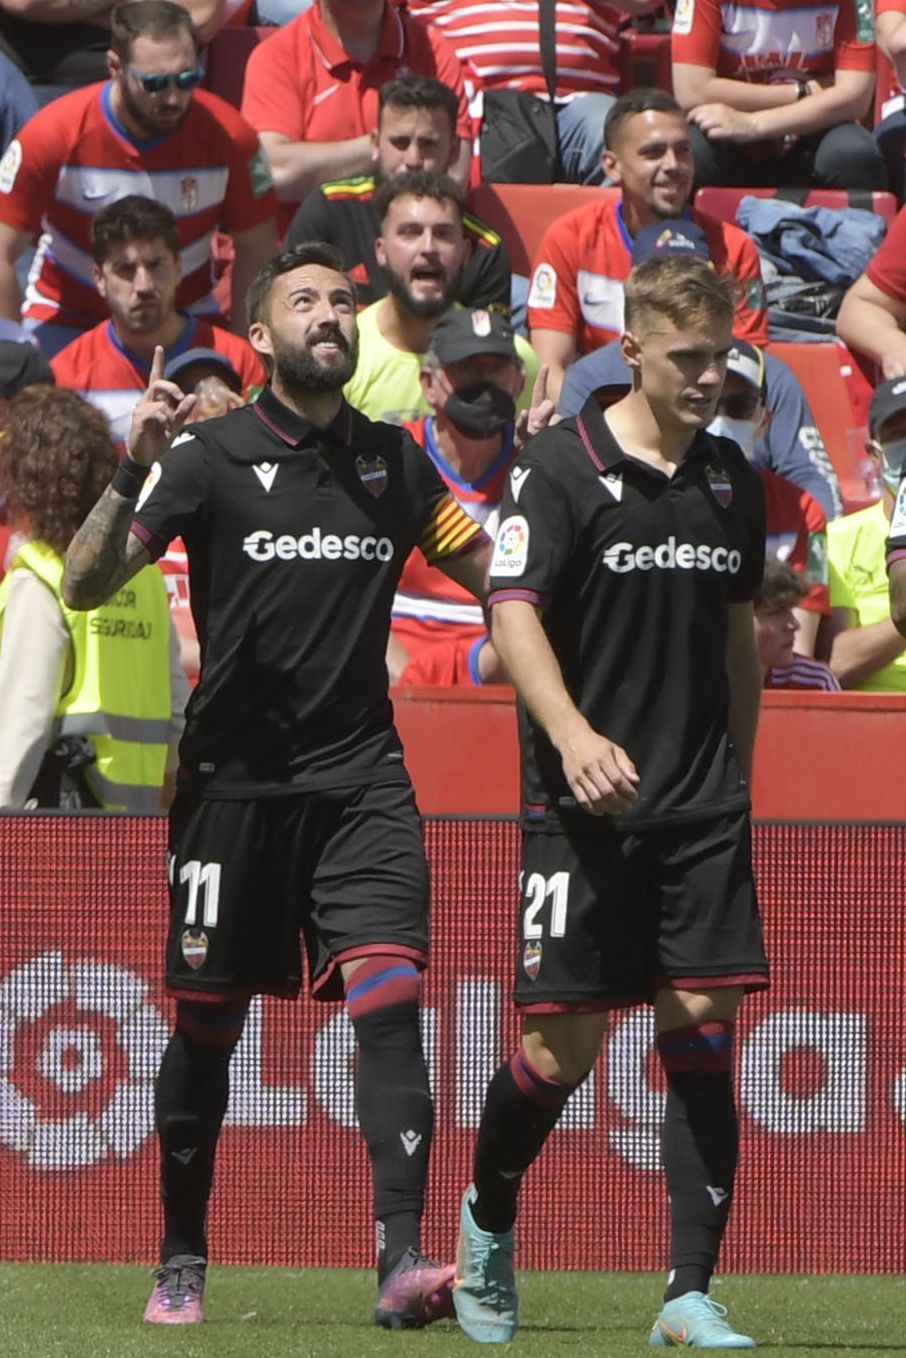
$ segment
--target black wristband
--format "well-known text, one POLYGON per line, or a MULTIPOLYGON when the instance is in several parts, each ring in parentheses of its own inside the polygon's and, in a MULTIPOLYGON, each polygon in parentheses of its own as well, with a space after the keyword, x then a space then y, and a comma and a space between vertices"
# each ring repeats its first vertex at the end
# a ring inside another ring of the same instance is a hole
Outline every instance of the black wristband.
POLYGON ((810 93, 808 81, 797 81, 797 101, 801 100, 809 96, 810 93))
POLYGON ((150 469, 137 463, 126 454, 114 472, 110 485, 118 494, 127 499, 138 499, 150 469))

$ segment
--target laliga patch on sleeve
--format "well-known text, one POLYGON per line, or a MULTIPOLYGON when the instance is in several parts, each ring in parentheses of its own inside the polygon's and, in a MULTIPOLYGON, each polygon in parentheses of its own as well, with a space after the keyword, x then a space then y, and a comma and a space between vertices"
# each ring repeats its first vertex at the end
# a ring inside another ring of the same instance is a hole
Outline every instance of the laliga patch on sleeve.
POLYGON ((870 43, 874 41, 875 33, 875 7, 871 0, 856 0, 855 6, 856 18, 856 38, 859 43, 870 43))
POLYGON ((811 584, 829 585, 829 577, 826 531, 810 533, 808 537, 806 577, 811 584))
POLYGON ((684 36, 691 32, 694 18, 695 0, 678 0, 675 10, 673 29, 674 34, 684 36))
POLYGON ((274 186, 268 162, 263 151, 260 147, 252 157, 249 163, 249 167, 253 196, 258 198, 274 186))
POLYGON ((527 563, 529 539, 529 526, 527 521, 521 514, 504 519, 498 530, 490 569, 491 575, 518 577, 524 573, 527 563))
POLYGON ((906 536, 906 478, 900 484, 891 520, 889 534, 890 539, 906 536))
POLYGON ((746 302, 749 308, 756 310, 764 310, 766 307, 766 296, 763 281, 759 278, 748 280, 745 291, 746 302))
POLYGON ((549 263, 540 263, 535 269, 532 279, 528 302, 528 306, 540 309, 552 309, 556 303, 557 285, 557 275, 555 270, 549 263))
POLYGON ((160 478, 161 472, 161 465, 158 460, 152 464, 144 483, 138 499, 136 503, 136 513, 144 506, 160 478))
POLYGON ((0 193, 8 194, 12 192, 23 158, 21 143, 15 138, 9 145, 0 162, 0 193))

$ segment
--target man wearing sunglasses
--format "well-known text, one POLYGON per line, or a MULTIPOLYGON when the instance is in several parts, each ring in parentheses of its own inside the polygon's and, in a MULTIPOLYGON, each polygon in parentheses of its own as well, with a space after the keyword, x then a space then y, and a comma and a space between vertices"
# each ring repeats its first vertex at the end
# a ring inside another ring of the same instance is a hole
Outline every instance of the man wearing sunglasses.
POLYGON ((0 315, 17 320, 20 312, 49 358, 74 337, 105 319, 106 309, 95 288, 90 240, 94 214, 127 195, 142 194, 168 206, 177 219, 182 247, 178 308, 197 314, 216 314, 219 308, 212 294, 212 238, 218 228, 231 234, 235 248, 230 322, 237 333, 245 334, 245 296, 251 279, 276 250, 275 199, 267 165, 254 131, 229 104, 199 87, 203 77, 197 33, 188 12, 170 0, 131 0, 113 12, 108 67, 111 80, 64 95, 31 119, 0 161, 0 315), (41 232, 27 296, 22 305, 14 265, 41 232))

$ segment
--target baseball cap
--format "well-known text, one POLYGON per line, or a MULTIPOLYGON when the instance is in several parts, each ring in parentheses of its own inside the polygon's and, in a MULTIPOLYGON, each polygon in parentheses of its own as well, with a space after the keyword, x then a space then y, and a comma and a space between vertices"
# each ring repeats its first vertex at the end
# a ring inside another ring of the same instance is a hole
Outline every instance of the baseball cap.
POLYGON ((166 364, 164 375, 167 379, 177 381, 180 374, 196 364, 215 365, 230 388, 241 395, 242 389, 242 380, 228 357, 211 348, 198 347, 188 350, 171 358, 166 364))
POLYGON ((710 261, 711 255, 707 237, 702 227, 692 220, 684 218, 662 220, 643 227, 634 240, 632 254, 632 264, 637 265, 656 256, 693 255, 710 261))
POLYGON ((453 308, 440 319, 431 333, 428 347, 437 357, 441 364, 453 363, 477 354, 489 354, 518 360, 520 356, 516 348, 514 334, 509 322, 501 314, 482 309, 453 308))
POLYGON ((742 377, 751 387, 762 393, 765 385, 765 367, 763 351, 743 340, 735 340, 727 356, 727 371, 742 377))
POLYGON ((48 361, 31 342, 5 339, 0 339, 0 397, 11 397, 24 388, 35 384, 55 384, 54 374, 48 361))
POLYGON ((876 388, 871 401, 869 412, 869 433, 874 437, 879 429, 892 418, 906 410, 906 376, 885 381, 876 388))

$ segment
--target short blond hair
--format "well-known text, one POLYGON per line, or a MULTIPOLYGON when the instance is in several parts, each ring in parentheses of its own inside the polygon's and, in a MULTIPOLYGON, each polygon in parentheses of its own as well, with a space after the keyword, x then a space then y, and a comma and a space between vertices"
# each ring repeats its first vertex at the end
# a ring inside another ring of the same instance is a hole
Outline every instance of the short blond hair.
POLYGON ((667 255, 648 259, 633 268, 625 285, 625 329, 642 335, 660 320, 666 319, 679 329, 695 322, 703 322, 709 326, 717 324, 732 324, 735 310, 734 285, 732 278, 718 274, 708 261, 696 255, 667 255))

